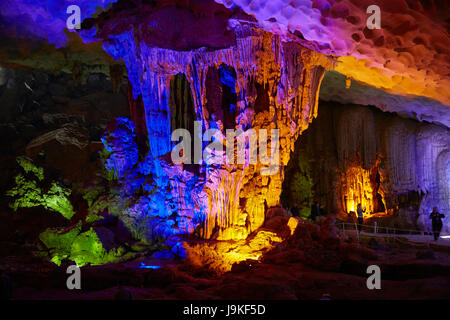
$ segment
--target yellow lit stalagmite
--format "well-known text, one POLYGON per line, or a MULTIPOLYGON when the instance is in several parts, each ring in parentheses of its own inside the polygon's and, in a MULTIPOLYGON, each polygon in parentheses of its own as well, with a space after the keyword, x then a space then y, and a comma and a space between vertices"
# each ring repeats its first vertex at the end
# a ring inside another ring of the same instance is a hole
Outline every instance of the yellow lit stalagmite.
POLYGON ((366 208, 365 217, 373 215, 377 213, 385 212, 384 195, 383 189, 377 182, 374 175, 374 171, 377 168, 365 169, 360 166, 352 166, 348 168, 343 176, 342 193, 342 198, 344 209, 347 213, 356 212, 358 203, 361 203, 362 207, 366 208), (378 204, 377 193, 384 205, 384 208, 380 208, 378 204))
POLYGON ((363 208, 366 207, 366 213, 370 214, 374 212, 373 199, 373 192, 370 180, 370 172, 360 167, 351 167, 346 171, 345 178, 344 190, 343 190, 345 206, 347 212, 356 212, 358 202, 361 203, 363 208))

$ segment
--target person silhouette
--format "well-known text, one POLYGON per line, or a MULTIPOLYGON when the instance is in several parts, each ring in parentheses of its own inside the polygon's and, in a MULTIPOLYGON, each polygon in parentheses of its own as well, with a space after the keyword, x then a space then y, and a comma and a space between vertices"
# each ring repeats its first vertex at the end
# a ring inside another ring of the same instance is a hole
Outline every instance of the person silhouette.
POLYGON ((360 202, 357 206, 357 214, 358 224, 357 229, 358 227, 358 232, 361 232, 362 227, 364 220, 363 214, 366 212, 366 208, 365 206, 363 210, 362 207, 361 203, 360 202))
POLYGON ((431 220, 432 218, 432 229, 435 242, 436 241, 437 241, 440 235, 441 230, 443 225, 442 220, 445 216, 445 215, 438 212, 438 208, 436 207, 437 206, 433 207, 433 210, 429 217, 431 220))

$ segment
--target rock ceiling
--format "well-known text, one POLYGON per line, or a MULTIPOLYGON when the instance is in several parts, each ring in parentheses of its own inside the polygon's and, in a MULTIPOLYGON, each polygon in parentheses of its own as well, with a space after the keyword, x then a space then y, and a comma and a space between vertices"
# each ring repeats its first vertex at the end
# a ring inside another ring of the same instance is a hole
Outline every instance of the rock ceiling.
POLYGON ((298 0, 294 1, 280 0, 269 1, 263 0, 199 0, 193 1, 97 0, 93 1, 79 0, 71 2, 80 6, 83 20, 82 41, 78 35, 65 29, 67 3, 60 1, 13 0, 0 2, 0 62, 3 66, 41 68, 54 71, 70 71, 74 61, 81 61, 95 70, 107 73, 112 60, 101 48, 101 41, 111 33, 117 34, 139 24, 140 37, 150 45, 184 51, 201 47, 217 48, 230 46, 235 40, 229 31, 235 22, 244 21, 276 34, 286 41, 295 41, 316 51, 335 56, 337 60, 335 71, 326 74, 321 94, 322 99, 375 105, 384 110, 397 112, 417 119, 441 123, 449 127, 450 86, 448 1, 373 0, 298 0), (374 3, 381 8, 381 29, 368 30, 366 8, 374 3))

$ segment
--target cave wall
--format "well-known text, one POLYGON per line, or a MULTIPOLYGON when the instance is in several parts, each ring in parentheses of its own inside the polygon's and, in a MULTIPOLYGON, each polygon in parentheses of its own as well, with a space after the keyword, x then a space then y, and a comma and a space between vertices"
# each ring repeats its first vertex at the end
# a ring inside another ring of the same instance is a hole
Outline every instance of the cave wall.
MULTIPOLYGON (((404 226, 415 227, 429 231, 431 226, 428 216, 434 206, 438 206, 440 211, 446 215, 443 231, 448 233, 450 221, 448 215, 450 203, 449 191, 449 160, 450 130, 445 127, 402 118, 394 114, 384 113, 372 107, 353 105, 342 105, 337 103, 320 101, 318 118, 314 120, 310 127, 298 140, 292 162, 286 170, 289 177, 298 167, 296 160, 306 156, 312 177, 313 198, 318 200, 328 211, 339 213, 355 211, 357 203, 361 203, 367 207, 368 213, 384 212, 387 216, 398 215, 404 226)), ((282 196, 287 205, 292 197, 288 193, 295 181, 286 180, 284 186, 288 191, 282 196)))
POLYGON ((77 83, 72 74, 62 73, 57 74, 36 70, 19 70, 0 68, 0 147, 2 151, 0 169, 3 174, 0 190, 3 194, 11 184, 11 173, 16 165, 15 157, 25 155, 33 159, 44 151, 47 164, 69 181, 83 181, 88 179, 98 166, 96 162, 98 150, 102 148, 100 139, 108 123, 117 117, 129 117, 128 103, 124 85, 120 91, 115 91, 110 78, 103 74, 92 71, 84 83, 77 83))

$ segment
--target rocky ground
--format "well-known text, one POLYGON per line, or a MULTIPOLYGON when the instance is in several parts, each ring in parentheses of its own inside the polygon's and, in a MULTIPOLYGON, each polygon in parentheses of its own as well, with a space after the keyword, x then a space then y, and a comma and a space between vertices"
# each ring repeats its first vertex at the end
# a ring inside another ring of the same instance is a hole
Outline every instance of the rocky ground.
POLYGON ((450 299, 450 253, 448 247, 419 245, 394 238, 377 238, 363 237, 358 244, 355 239, 334 235, 335 230, 331 223, 331 218, 317 224, 301 223, 293 235, 262 256, 259 261, 249 260, 233 265, 231 271, 220 274, 206 267, 195 266, 187 260, 155 259, 142 255, 138 260, 101 266, 86 266, 81 269, 82 281, 82 290, 66 290, 66 267, 71 263, 63 263, 60 267, 29 254, 25 248, 19 247, 1 260, 0 268, 14 280, 14 299, 195 299, 285 299, 318 300, 327 296, 332 300, 349 299, 450 299), (381 267, 381 290, 367 290, 367 266, 375 264, 381 267), (149 266, 159 266, 159 269, 139 268, 142 264, 149 266))

